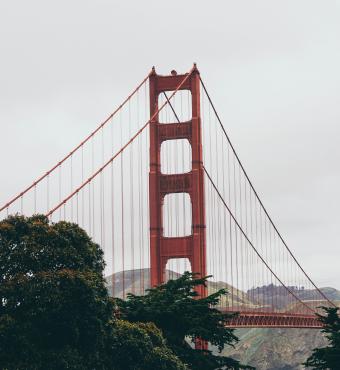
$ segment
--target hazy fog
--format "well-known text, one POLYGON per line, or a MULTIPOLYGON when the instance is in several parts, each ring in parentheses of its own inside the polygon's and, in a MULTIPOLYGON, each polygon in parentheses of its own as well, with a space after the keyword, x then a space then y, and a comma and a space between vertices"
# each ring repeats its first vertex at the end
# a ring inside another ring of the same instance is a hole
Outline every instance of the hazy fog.
POLYGON ((340 287, 340 144, 340 1, 287 0, 283 1, 164 1, 91 1, 85 0, 61 1, 0 1, 0 147, 1 171, 0 200, 1 204, 54 164, 107 115, 147 73, 153 64, 160 73, 167 73, 174 68, 180 72, 186 71, 196 62, 210 91, 227 130, 254 184, 280 230, 302 264, 319 285, 340 287))

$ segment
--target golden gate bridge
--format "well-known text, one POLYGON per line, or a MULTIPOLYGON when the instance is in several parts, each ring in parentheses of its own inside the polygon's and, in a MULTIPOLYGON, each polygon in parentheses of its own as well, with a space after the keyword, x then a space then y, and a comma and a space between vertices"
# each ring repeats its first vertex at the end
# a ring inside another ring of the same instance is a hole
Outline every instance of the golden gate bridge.
POLYGON ((202 276, 211 275, 208 286, 199 290, 201 296, 226 286, 230 294, 219 303, 219 309, 228 312, 239 312, 230 322, 231 327, 280 327, 321 328, 316 315, 321 306, 334 306, 333 302, 319 289, 294 256, 266 209, 233 146, 198 70, 195 64, 188 73, 182 74, 172 71, 170 75, 158 75, 154 67, 114 112, 62 159, 30 185, 0 208, 0 219, 16 213, 27 215, 43 213, 53 222, 64 221, 77 222, 103 248, 106 262, 106 275, 110 277, 110 289, 113 296, 126 297, 127 293, 142 294, 150 287, 190 270, 202 276))

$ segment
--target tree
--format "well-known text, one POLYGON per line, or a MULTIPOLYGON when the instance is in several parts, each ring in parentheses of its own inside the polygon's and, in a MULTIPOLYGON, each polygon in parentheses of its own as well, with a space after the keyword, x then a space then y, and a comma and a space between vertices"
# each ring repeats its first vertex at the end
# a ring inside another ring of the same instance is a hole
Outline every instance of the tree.
POLYGON ((182 363, 167 346, 160 330, 152 323, 132 323, 118 319, 113 327, 112 336, 112 340, 108 341, 109 347, 107 351, 113 361, 115 370, 124 370, 128 369, 139 370, 187 370, 187 366, 182 363), (122 343, 122 337, 124 340, 122 343))
POLYGON ((95 365, 100 360, 99 356, 107 323, 111 319, 112 303, 108 298, 102 273, 104 266, 103 253, 97 244, 93 243, 84 231, 74 224, 63 222, 50 225, 47 218, 43 216, 35 216, 28 218, 21 216, 12 216, 0 222, 0 363, 7 369, 46 369, 46 363, 51 370, 67 368, 82 369, 95 365))
POLYGON ((93 242, 85 232, 75 224, 64 222, 50 223, 45 216, 35 216, 28 218, 21 216, 12 216, 0 222, 0 368, 8 370, 61 370, 65 369, 136 370, 152 369, 152 365, 160 361, 172 370, 185 370, 184 366, 165 344, 160 332, 150 324, 129 324, 116 319, 113 314, 113 303, 107 291, 103 274, 104 266, 103 253, 99 246, 93 242), (133 348, 133 356, 125 355, 133 348), (137 342, 142 350, 137 351, 137 342))
POLYGON ((220 298, 228 293, 222 289, 203 298, 198 298, 195 288, 201 285, 206 286, 207 278, 196 278, 194 274, 186 272, 176 280, 170 280, 166 283, 148 290, 146 296, 137 296, 129 293, 127 300, 116 299, 117 311, 123 319, 133 322, 154 322, 156 326, 162 330, 169 346, 178 357, 192 369, 199 370, 232 369, 253 369, 250 367, 240 365, 238 361, 222 356, 215 356, 211 350, 198 350, 188 343, 187 338, 191 338, 192 344, 199 340, 207 341, 221 352, 225 345, 234 345, 238 340, 232 330, 226 326, 230 315, 224 314, 215 308, 220 298))
POLYGON ((314 349, 311 356, 307 360, 303 365, 310 367, 316 370, 323 370, 325 369, 336 370, 340 368, 340 318, 338 314, 338 307, 322 307, 326 314, 327 315, 322 315, 318 314, 319 320, 322 322, 323 326, 322 332, 324 333, 330 344, 326 347, 314 349))

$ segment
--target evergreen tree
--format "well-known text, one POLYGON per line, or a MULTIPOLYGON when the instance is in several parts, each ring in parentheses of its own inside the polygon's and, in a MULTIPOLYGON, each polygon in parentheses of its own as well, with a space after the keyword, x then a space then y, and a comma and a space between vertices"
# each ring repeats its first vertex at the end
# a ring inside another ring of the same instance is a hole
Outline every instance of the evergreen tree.
POLYGON ((335 370, 340 370, 340 318, 338 314, 338 308, 334 307, 322 307, 326 314, 326 315, 318 315, 320 321, 322 322, 323 326, 322 332, 323 332, 328 340, 329 344, 327 347, 319 348, 314 349, 312 354, 307 360, 304 364, 307 367, 317 370, 322 370, 326 369, 335 370))
POLYGON ((109 356, 109 362, 114 363, 114 370, 188 370, 187 366, 182 363, 167 346, 160 330, 152 323, 132 323, 121 320, 116 320, 113 327, 111 340, 107 341, 108 347, 106 352, 109 356))
POLYGON ((198 297, 195 288, 201 285, 206 286, 207 278, 195 278, 195 274, 186 272, 176 280, 170 280, 166 283, 148 290, 146 296, 137 296, 129 293, 127 300, 116 299, 117 311, 122 318, 132 322, 152 322, 161 329, 169 346, 177 356, 193 370, 240 369, 252 369, 252 367, 243 366, 237 361, 227 357, 213 355, 212 349, 202 350, 194 349, 194 343, 201 340, 208 342, 221 352, 225 345, 234 345, 238 340, 231 329, 227 327, 230 314, 224 314, 216 308, 221 297, 227 294, 226 290, 222 289, 203 298, 198 297), (191 341, 191 346, 188 342, 189 337, 191 341))

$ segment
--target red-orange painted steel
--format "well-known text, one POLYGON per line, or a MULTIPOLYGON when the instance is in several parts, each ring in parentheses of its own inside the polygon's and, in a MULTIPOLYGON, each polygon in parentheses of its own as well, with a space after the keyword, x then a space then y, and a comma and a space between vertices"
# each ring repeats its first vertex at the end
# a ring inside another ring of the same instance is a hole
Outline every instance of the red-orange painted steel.
MULTIPOLYGON (((204 176, 202 150, 202 139, 200 105, 200 84, 199 71, 195 67, 186 82, 181 86, 180 90, 190 90, 192 99, 192 117, 190 121, 180 123, 160 124, 158 114, 150 121, 150 170, 149 174, 150 230, 151 285, 156 286, 164 281, 166 264, 168 260, 175 258, 188 258, 191 264, 192 271, 202 276, 206 276, 206 246, 204 184, 204 176), (163 236, 163 227, 162 210, 165 194, 184 192, 190 195, 192 206, 192 232, 190 236, 173 238, 163 236), (161 173, 160 154, 160 148, 163 141, 185 138, 190 142, 192 149, 192 170, 184 174, 165 175, 161 173)), ((175 75, 161 76, 154 72, 149 75, 150 93, 150 116, 153 117, 158 108, 158 97, 161 92, 175 90, 186 75, 175 75)), ((197 292, 203 296, 207 293, 203 287, 197 292)))
POLYGON ((258 312, 254 312, 242 312, 238 315, 232 318, 228 323, 228 327, 239 328, 248 327, 254 328, 258 327, 277 328, 297 328, 322 329, 322 323, 318 319, 316 315, 307 315, 284 313, 274 313, 258 312))

